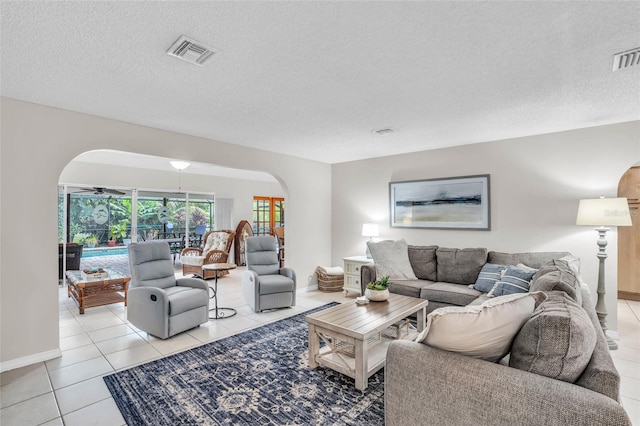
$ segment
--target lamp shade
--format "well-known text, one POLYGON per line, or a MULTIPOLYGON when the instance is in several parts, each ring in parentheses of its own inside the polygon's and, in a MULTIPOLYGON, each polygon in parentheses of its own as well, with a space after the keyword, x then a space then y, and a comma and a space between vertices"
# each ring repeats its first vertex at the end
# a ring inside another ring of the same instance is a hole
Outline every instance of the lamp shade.
POLYGON ((182 170, 187 168, 188 166, 189 168, 190 163, 183 161, 170 161, 171 166, 178 170, 182 170))
POLYGON ((379 228, 377 224, 371 223, 364 223, 362 229, 362 236, 371 237, 379 236, 379 228))
POLYGON ((632 223, 626 198, 598 198, 596 199, 586 199, 580 200, 576 223, 578 225, 605 226, 631 226, 632 223))

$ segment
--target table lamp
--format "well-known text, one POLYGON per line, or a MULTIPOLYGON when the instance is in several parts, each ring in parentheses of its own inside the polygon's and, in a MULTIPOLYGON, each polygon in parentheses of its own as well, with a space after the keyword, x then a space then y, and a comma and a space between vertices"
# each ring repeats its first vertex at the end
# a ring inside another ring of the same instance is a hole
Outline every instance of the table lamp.
MULTIPOLYGON (((372 241, 372 237, 380 236, 379 235, 379 228, 377 224, 371 223, 365 223, 362 227, 362 236, 369 237, 369 241, 372 241)), ((367 245, 366 252, 366 257, 370 259, 372 258, 370 251, 368 246, 367 245)))
POLYGON ((607 256, 605 249, 607 245, 606 232, 610 229, 606 226, 632 226, 628 205, 626 198, 606 198, 602 197, 597 199, 586 199, 580 200, 576 223, 578 225, 585 225, 596 226, 595 230, 598 232, 599 236, 597 243, 599 250, 597 256, 599 259, 599 268, 598 277, 596 310, 602 329, 605 334, 609 348, 613 350, 618 348, 616 343, 610 337, 606 335, 606 319, 607 313, 605 303, 605 285, 604 281, 605 273, 605 260, 607 256))

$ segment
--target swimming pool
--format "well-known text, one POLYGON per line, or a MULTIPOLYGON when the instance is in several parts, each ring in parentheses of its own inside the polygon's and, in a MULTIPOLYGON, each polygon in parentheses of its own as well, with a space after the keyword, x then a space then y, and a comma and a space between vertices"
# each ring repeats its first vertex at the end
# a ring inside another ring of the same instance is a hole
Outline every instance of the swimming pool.
POLYGON ((102 256, 121 255, 128 255, 128 248, 97 248, 99 249, 83 250, 82 258, 86 258, 102 256))

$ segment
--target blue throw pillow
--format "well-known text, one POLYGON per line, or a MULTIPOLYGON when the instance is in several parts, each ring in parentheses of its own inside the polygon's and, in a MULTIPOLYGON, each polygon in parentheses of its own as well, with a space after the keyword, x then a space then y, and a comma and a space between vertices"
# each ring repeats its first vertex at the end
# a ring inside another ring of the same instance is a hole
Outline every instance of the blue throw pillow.
POLYGON ((482 268, 476 281, 473 287, 474 289, 484 293, 489 293, 496 283, 501 279, 502 275, 507 269, 506 265, 486 263, 482 268))
POLYGON ((492 291, 490 292, 490 296, 500 296, 517 293, 525 293, 529 292, 530 283, 537 270, 532 268, 516 266, 508 266, 501 279, 496 284, 492 291))

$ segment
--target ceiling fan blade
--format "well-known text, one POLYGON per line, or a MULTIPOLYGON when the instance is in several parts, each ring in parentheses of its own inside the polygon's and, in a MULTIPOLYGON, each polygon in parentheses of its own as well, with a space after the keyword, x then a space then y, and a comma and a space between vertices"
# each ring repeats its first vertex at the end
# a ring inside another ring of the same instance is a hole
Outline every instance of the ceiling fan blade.
POLYGON ((116 195, 125 195, 125 192, 124 192, 117 190, 113 189, 103 188, 103 192, 116 195))

